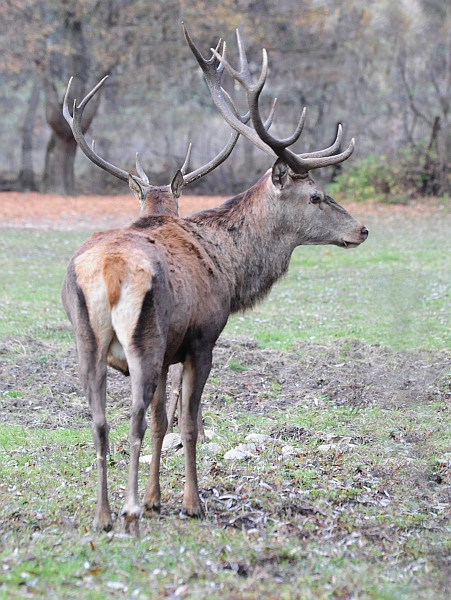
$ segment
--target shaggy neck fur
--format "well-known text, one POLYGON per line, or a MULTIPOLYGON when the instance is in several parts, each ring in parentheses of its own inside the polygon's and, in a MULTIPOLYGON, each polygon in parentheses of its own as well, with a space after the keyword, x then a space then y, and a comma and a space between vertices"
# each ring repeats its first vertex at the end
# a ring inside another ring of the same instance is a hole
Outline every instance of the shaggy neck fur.
POLYGON ((266 175, 249 190, 229 200, 220 207, 198 213, 187 219, 187 223, 194 225, 207 243, 203 245, 214 261, 229 279, 231 287, 231 311, 235 312, 250 308, 267 294, 274 283, 286 273, 292 253, 296 245, 295 236, 289 224, 280 219, 282 212, 278 208, 278 199, 271 196, 267 191, 271 185, 270 176, 266 175))

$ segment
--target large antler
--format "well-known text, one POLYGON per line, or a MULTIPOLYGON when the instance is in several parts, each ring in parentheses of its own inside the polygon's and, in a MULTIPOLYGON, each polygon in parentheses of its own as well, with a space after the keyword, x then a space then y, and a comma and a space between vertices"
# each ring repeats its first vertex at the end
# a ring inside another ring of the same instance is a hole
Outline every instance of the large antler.
MULTIPOLYGON (((210 59, 205 59, 192 40, 187 31, 184 23, 182 23, 185 38, 189 46, 196 58, 203 72, 215 104, 226 122, 235 130, 251 141, 259 148, 273 156, 277 156, 256 134, 252 128, 246 125, 252 113, 248 113, 245 117, 240 118, 236 109, 230 97, 227 93, 221 86, 221 81, 226 61, 226 43, 223 44, 223 53, 221 57, 218 53, 221 43, 220 39, 210 59)), ((264 125, 264 129, 269 129, 273 119, 275 109, 276 99, 274 99, 270 114, 264 125)))
POLYGON ((250 71, 245 49, 238 31, 236 32, 240 59, 240 71, 236 71, 226 60, 226 45, 224 41, 222 56, 218 53, 219 48, 211 49, 213 55, 208 61, 204 58, 193 42, 184 26, 185 38, 202 69, 214 101, 221 114, 228 124, 236 131, 240 133, 258 147, 271 156, 277 156, 283 159, 286 163, 295 173, 302 174, 312 169, 336 164, 345 160, 353 153, 355 143, 353 138, 347 150, 339 154, 334 154, 340 147, 342 136, 342 128, 339 124, 335 142, 329 147, 323 150, 309 153, 297 154, 289 149, 300 137, 305 122, 306 108, 303 109, 299 122, 293 134, 285 139, 277 139, 269 133, 267 123, 263 123, 259 110, 259 98, 265 83, 268 69, 267 51, 263 49, 262 69, 258 82, 254 84, 250 71), (222 89, 217 83, 214 72, 225 70, 245 88, 253 129, 238 119, 222 89))
MULTIPOLYGON (((109 76, 106 76, 95 86, 77 106, 77 101, 74 99, 72 116, 70 113, 68 105, 68 99, 73 77, 69 81, 63 103, 63 114, 71 129, 77 143, 88 159, 109 173, 126 182, 129 182, 129 173, 113 165, 98 155, 95 150, 95 144, 93 140, 91 148, 85 139, 81 124, 84 109, 88 102, 97 92, 109 76)), ((231 135, 228 143, 218 155, 206 164, 190 173, 186 174, 190 158, 192 145, 190 143, 184 163, 180 170, 183 176, 183 185, 186 185, 207 174, 213 170, 227 159, 235 146, 241 133, 235 130, 231 135)), ((144 171, 140 162, 138 153, 136 153, 136 170, 139 177, 133 176, 142 186, 151 186, 148 177, 144 171)), ((241 118, 235 110, 234 117, 241 122, 246 122, 249 118, 249 114, 241 118)))

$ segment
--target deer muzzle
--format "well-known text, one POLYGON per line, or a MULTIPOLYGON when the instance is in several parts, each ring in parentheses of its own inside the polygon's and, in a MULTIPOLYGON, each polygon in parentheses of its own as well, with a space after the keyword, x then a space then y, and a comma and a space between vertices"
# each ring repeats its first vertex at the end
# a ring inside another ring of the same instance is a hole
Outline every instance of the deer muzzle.
POLYGON ((354 248, 358 246, 362 243, 367 239, 369 234, 369 230, 364 226, 360 230, 359 235, 354 239, 349 239, 343 237, 341 247, 348 249, 349 248, 354 248))

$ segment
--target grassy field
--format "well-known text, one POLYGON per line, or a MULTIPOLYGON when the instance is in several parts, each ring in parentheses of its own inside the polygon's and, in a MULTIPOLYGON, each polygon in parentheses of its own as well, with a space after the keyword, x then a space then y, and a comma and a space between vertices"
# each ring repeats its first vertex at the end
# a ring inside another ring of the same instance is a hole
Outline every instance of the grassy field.
MULTIPOLYGON (((65 361, 73 340, 60 304, 59 289, 67 261, 86 233, 2 229, 0 237, 0 358, 3 379, 0 430, 0 518, 1 548, 0 598, 109 598, 310 599, 405 599, 448 598, 451 584, 451 368, 428 379, 425 394, 407 393, 417 371, 430 372, 451 358, 451 213, 447 207, 430 215, 374 216, 367 221, 371 237, 360 249, 348 251, 326 247, 297 249, 287 277, 275 287, 269 298, 250 313, 232 317, 224 334, 233 349, 212 375, 205 397, 205 421, 224 450, 213 458, 201 447, 198 460, 200 484, 208 518, 202 522, 179 518, 184 457, 172 451, 163 457, 162 479, 164 508, 160 517, 142 520, 140 539, 123 535, 119 520, 111 534, 95 534, 91 526, 95 503, 95 455, 87 416, 61 422, 56 414, 52 426, 40 419, 43 399, 51 396, 63 413, 70 403, 84 402, 76 390, 59 397, 51 383, 37 385, 33 373, 56 356, 65 361), (353 369, 345 400, 317 384, 284 402, 290 380, 264 374, 276 362, 299 371, 353 369), (392 386, 366 400, 370 390, 359 389, 359 372, 383 356, 384 373, 393 371, 392 386), (247 460, 228 462, 222 456, 252 432, 271 436, 257 445, 247 460), (237 390, 249 386, 256 399, 249 411, 237 390), (244 336, 257 340, 259 350, 232 344, 244 336), (412 373, 399 386, 399 364, 411 365, 412 373), (23 399, 28 402, 27 416, 10 407, 23 399), (27 379, 15 370, 28 364, 27 379)), ((113 511, 120 512, 128 466, 127 421, 113 405, 109 481, 113 511)), ((140 485, 143 491, 146 472, 143 464, 140 485)))
MULTIPOLYGON (((373 217, 369 222, 370 238, 359 249, 347 251, 333 247, 306 247, 297 249, 292 258, 289 274, 273 290, 267 301, 246 314, 232 317, 225 334, 244 334, 256 338, 261 345, 277 348, 288 348, 297 340, 315 340, 327 343, 339 337, 349 337, 364 340, 372 344, 387 344, 398 349, 451 347, 450 315, 451 311, 450 277, 451 267, 449 211, 445 207, 440 213, 429 216, 418 216, 407 221, 403 213, 390 219, 373 217)), ((66 265, 74 250, 87 236, 82 233, 22 230, 3 231, 0 241, 0 264, 2 275, 2 289, 0 293, 0 336, 29 334, 45 338, 70 342, 71 337, 66 335, 67 323, 60 303, 59 290, 66 265)))

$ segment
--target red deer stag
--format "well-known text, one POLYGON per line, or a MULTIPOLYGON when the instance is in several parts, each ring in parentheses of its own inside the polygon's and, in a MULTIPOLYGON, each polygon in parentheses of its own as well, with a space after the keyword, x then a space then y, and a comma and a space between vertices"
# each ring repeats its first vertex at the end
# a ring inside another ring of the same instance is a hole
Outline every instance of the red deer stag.
MULTIPOLYGON (((299 245, 332 244, 345 248, 356 247, 367 238, 368 230, 340 206, 316 187, 309 175, 310 170, 344 161, 353 151, 353 141, 346 151, 333 156, 340 140, 326 151, 297 155, 287 149, 300 135, 300 131, 286 141, 268 136, 268 126, 260 120, 257 104, 248 95, 254 127, 239 131, 257 145, 277 156, 275 164, 254 186, 215 209, 204 211, 184 219, 168 214, 141 218, 128 228, 95 234, 79 248, 69 265, 63 284, 63 304, 75 331, 80 375, 91 406, 98 468, 98 500, 94 526, 108 530, 113 526, 107 493, 106 460, 108 445, 108 427, 105 414, 107 361, 109 356, 129 370, 132 384, 132 412, 130 428, 130 462, 128 486, 122 512, 126 531, 137 530, 141 510, 138 498, 138 467, 140 450, 146 426, 146 409, 151 405, 153 450, 148 483, 144 495, 144 510, 149 511, 160 509, 159 467, 161 446, 166 429, 165 392, 168 365, 183 362, 181 430, 185 449, 186 480, 182 505, 185 513, 194 517, 204 516, 199 496, 196 468, 197 415, 202 392, 211 368, 213 348, 231 313, 249 308, 266 295, 274 283, 287 271, 293 250, 299 245)), ((236 111, 220 90, 224 58, 213 55, 207 62, 196 52, 207 72, 210 85, 221 94, 222 113, 235 130, 241 129, 236 111)), ((244 50, 240 46, 240 54, 245 64, 244 50)), ((263 87, 263 75, 258 84, 263 87)))

